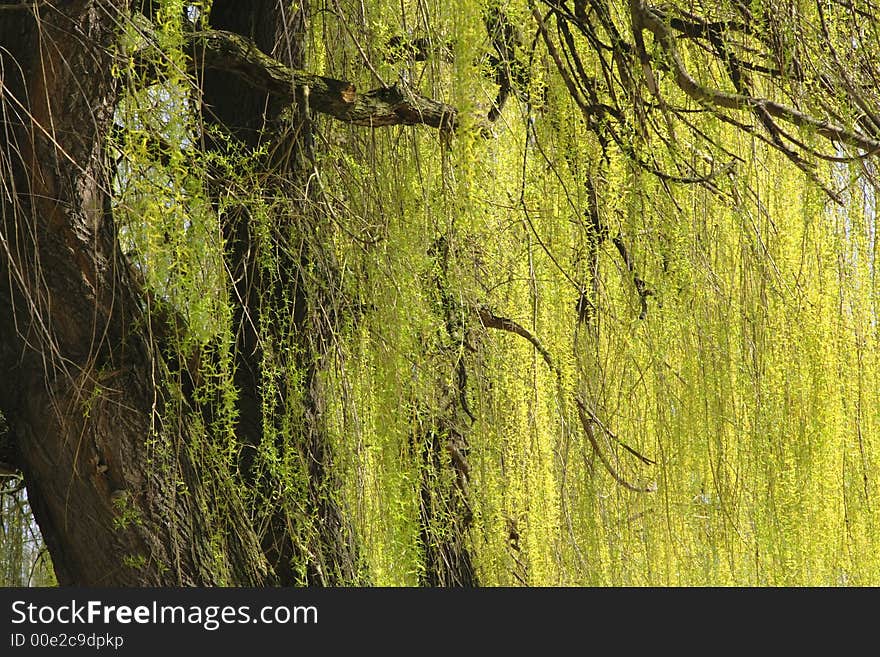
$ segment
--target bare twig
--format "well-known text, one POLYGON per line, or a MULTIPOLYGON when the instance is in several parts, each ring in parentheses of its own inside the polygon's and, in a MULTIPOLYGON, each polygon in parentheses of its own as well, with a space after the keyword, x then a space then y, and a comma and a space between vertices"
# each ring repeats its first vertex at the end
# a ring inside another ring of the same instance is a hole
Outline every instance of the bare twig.
POLYGON ((640 18, 640 26, 652 32, 657 43, 666 51, 671 61, 675 82, 680 89, 694 100, 710 107, 741 110, 746 109, 767 114, 802 128, 809 128, 830 141, 850 146, 870 152, 880 151, 880 141, 864 134, 852 131, 823 119, 810 115, 799 110, 771 100, 742 94, 725 92, 709 88, 699 83, 689 72, 677 47, 675 37, 670 27, 651 9, 641 0, 633 2, 634 10, 640 18))

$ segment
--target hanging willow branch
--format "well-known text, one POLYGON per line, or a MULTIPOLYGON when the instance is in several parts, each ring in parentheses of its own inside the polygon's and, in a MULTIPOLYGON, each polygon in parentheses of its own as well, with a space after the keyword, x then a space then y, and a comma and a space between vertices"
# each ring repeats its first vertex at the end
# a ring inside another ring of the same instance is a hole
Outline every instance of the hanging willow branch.
MULTIPOLYGON (((606 469, 619 484, 631 491, 643 493, 653 492, 657 489, 655 484, 650 484, 645 487, 639 487, 630 483, 620 476, 602 452, 594 433, 593 425, 597 424, 628 451, 645 463, 651 465, 655 462, 641 454, 621 441, 600 423, 579 398, 575 398, 581 424, 595 452, 606 469)), ((486 327, 511 332, 528 340, 541 355, 548 366, 561 381, 561 374, 554 362, 550 353, 533 334, 514 320, 496 315, 484 307, 479 307, 477 311, 482 324, 486 327)))

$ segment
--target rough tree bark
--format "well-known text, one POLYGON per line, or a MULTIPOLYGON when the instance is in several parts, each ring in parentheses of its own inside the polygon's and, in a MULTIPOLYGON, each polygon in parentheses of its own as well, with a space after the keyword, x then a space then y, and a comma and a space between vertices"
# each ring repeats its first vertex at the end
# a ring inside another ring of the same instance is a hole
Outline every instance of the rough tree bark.
MULTIPOLYGON (((251 149, 265 142, 279 155, 264 164, 273 181, 269 194, 286 202, 272 205, 270 246, 259 240, 251 213, 244 206, 223 216, 228 268, 233 274, 234 298, 241 301, 233 317, 236 332, 235 385, 240 390, 238 440, 245 448, 241 474, 256 489, 255 496, 270 508, 262 541, 278 584, 340 585, 363 581, 353 532, 335 497, 339 486, 332 464, 332 453, 323 420, 324 397, 319 378, 337 316, 320 309, 333 307, 333 299, 322 298, 336 273, 332 265, 320 268, 326 280, 317 286, 309 284, 302 272, 326 262, 330 253, 306 208, 305 181, 311 166, 311 127, 302 107, 304 96, 293 71, 303 68, 304 6, 283 12, 277 0, 263 0, 245 5, 234 1, 218 0, 211 9, 209 42, 222 44, 201 60, 212 65, 204 73, 204 116, 251 149), (305 499, 280 496, 274 491, 291 489, 255 464, 254 456, 269 431, 278 454, 302 464, 305 489, 295 491, 305 499), (276 344, 275 357, 281 371, 302 373, 302 393, 291 389, 283 374, 269 384, 263 362, 266 343, 276 344), (261 389, 276 389, 281 405, 276 416, 265 416, 261 389), (271 273, 265 266, 267 247, 276 266, 271 273), (273 84, 263 84, 267 70, 278 72, 273 84), (282 111, 292 104, 298 110, 282 122, 282 111), (291 415, 292 436, 283 427, 285 414, 291 415), (293 357, 283 346, 287 341, 293 341, 293 357)), ((323 95, 329 98, 343 92, 351 85, 335 82, 323 95)), ((307 83, 315 83, 316 76, 304 76, 307 83)), ((193 53, 209 52, 197 45, 193 53)))
POLYGON ((156 349, 149 339, 142 292, 119 252, 109 201, 109 184, 104 147, 119 94, 110 72, 119 17, 128 11, 126 3, 78 1, 5 13, 0 24, 0 77, 2 81, 0 155, 0 366, 7 373, 0 384, 0 405, 13 435, 15 464, 24 471, 30 501, 62 584, 95 585, 166 585, 259 584, 264 580, 265 560, 240 506, 231 495, 217 525, 206 490, 222 490, 225 482, 185 446, 185 435, 170 432, 159 420, 165 399, 156 349))

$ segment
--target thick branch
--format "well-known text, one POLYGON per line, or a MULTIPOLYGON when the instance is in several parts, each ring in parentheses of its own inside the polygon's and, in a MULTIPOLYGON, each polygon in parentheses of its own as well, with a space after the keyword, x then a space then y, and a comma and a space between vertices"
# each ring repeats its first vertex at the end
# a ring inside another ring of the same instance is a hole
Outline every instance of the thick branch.
POLYGON ((559 376, 559 371, 554 362, 551 355, 536 337, 532 333, 515 321, 506 317, 498 316, 493 313, 485 307, 479 307, 477 310, 479 317, 484 327, 507 331, 516 334, 530 342, 542 357, 549 368, 559 376))
POLYGON ((386 87, 360 93, 351 82, 321 76, 290 68, 262 52, 252 41, 230 32, 214 30, 192 33, 190 44, 193 69, 198 70, 206 68, 227 71, 236 75, 254 86, 265 90, 289 102, 303 98, 309 109, 351 124, 374 127, 398 125, 424 125, 444 130, 454 130, 457 126, 457 108, 426 97, 402 82, 386 87))
POLYGON ((20 2, 20 3, 0 5, 0 11, 5 11, 26 10, 33 11, 39 9, 39 8, 48 4, 48 2, 20 2))

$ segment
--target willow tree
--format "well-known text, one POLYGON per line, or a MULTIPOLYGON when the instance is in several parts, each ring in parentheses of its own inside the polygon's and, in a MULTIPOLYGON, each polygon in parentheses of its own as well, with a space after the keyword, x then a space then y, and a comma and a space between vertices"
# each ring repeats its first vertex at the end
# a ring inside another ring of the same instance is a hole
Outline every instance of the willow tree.
POLYGON ((609 1, 349 3, 83 0, 75 2, 0 2, 0 80, 2 84, 2 364, 3 460, 20 471, 60 583, 130 585, 687 583, 876 582, 878 534, 872 514, 879 401, 874 158, 879 148, 877 27, 871 2, 720 2, 710 7, 609 1))

